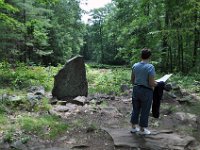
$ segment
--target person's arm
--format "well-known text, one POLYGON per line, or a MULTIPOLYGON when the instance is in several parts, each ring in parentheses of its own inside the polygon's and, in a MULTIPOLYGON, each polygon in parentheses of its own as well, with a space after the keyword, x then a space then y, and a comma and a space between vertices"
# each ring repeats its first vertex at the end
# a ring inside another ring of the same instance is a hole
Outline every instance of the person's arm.
POLYGON ((134 84, 135 76, 132 70, 131 77, 131 84, 134 84))
POLYGON ((156 85, 157 87, 157 82, 155 81, 154 76, 149 76, 149 84, 153 89, 156 85))
POLYGON ((157 86, 157 81, 156 83, 154 76, 155 78, 155 70, 154 66, 151 66, 151 68, 149 72, 149 77, 148 78, 149 82, 149 86, 153 88, 156 86, 157 86))

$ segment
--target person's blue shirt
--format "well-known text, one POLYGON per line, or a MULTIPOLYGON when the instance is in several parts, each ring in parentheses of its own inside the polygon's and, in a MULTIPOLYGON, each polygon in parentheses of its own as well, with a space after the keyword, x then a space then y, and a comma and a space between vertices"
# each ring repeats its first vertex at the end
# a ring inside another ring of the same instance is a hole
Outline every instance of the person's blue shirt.
POLYGON ((135 63, 132 68, 132 70, 134 74, 135 77, 134 84, 139 85, 141 85, 151 88, 149 85, 149 76, 153 76, 154 78, 155 74, 155 69, 153 65, 148 63, 142 62, 137 62, 139 63, 135 63))

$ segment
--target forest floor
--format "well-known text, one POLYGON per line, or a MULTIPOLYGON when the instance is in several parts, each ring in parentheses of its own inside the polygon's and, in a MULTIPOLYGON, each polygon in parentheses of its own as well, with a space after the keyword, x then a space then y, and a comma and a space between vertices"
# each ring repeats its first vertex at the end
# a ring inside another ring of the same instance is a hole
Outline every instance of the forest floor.
MULTIPOLYGON (((73 113, 60 113, 61 117, 65 119, 72 127, 72 128, 54 141, 51 146, 51 149, 57 149, 59 148, 70 149, 101 150, 121 150, 142 149, 140 148, 134 148, 123 146, 117 147, 114 143, 112 137, 104 130, 105 128, 114 129, 127 128, 131 129, 130 120, 131 112, 132 108, 131 99, 130 95, 115 97, 114 100, 111 96, 110 100, 108 95, 101 96, 107 99, 100 99, 103 100, 99 103, 94 105, 86 105, 82 107, 77 108, 73 113)), ((177 122, 172 118, 175 117, 175 113, 184 110, 181 108, 185 107, 185 104, 181 104, 174 99, 171 98, 167 99, 167 98, 162 101, 160 119, 155 119, 150 114, 149 120, 149 124, 150 130, 159 130, 168 129, 173 131, 182 136, 188 135, 194 137, 199 143, 200 135, 198 134, 199 130, 195 129, 198 126, 190 121, 180 120, 177 122)), ((200 99, 196 99, 196 102, 200 100, 200 99)), ((189 119, 186 115, 185 119, 189 119)))
MULTIPOLYGON (((142 149, 141 147, 133 148, 125 146, 116 147, 114 142, 112 136, 104 129, 115 129, 126 128, 131 129, 130 120, 132 108, 131 99, 131 91, 121 96, 117 96, 101 94, 91 95, 89 97, 90 101, 81 107, 80 105, 57 103, 56 105, 52 105, 52 109, 48 113, 59 116, 70 127, 62 133, 55 139, 51 139, 46 140, 34 135, 35 134, 30 134, 30 138, 26 144, 19 143, 15 143, 15 145, 10 146, 5 143, 5 147, 1 145, 0 149, 4 149, 41 150, 77 150, 81 149, 88 150, 123 150, 142 149), (66 104, 68 106, 66 109, 66 104)), ((149 124, 150 130, 158 130, 169 129, 173 131, 182 136, 186 135, 191 136, 195 138, 195 143, 192 145, 198 145, 200 137, 199 133, 200 131, 199 124, 195 124, 198 121, 184 120, 189 118, 182 119, 177 122, 177 120, 173 120, 176 112, 181 112, 185 110, 185 107, 192 107, 189 105, 184 103, 180 103, 176 100, 180 98, 173 99, 165 96, 161 104, 161 110, 159 119, 155 119, 150 114, 149 120, 149 124)), ((192 105, 199 104, 200 100, 199 97, 196 97, 192 105)), ((196 116, 198 117, 198 113, 196 116)))

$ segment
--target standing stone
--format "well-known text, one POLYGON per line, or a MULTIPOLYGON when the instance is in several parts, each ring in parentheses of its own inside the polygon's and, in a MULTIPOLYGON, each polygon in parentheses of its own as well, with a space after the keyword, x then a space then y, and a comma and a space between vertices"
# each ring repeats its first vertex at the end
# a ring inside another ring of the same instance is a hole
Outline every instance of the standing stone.
POLYGON ((81 56, 77 56, 67 61, 63 68, 60 70, 54 78, 54 86, 52 92, 52 96, 57 98, 60 99, 72 99, 78 96, 87 96, 88 92, 88 85, 86 77, 86 71, 83 57, 81 56))

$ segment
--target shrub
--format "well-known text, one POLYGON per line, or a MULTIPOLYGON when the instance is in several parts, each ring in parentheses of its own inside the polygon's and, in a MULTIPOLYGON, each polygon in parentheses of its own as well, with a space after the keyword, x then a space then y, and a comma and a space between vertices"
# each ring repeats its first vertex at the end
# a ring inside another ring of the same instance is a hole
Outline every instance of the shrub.
POLYGON ((10 87, 18 89, 21 89, 26 88, 33 85, 40 85, 44 86, 47 90, 50 90, 52 86, 53 80, 52 75, 49 70, 49 69, 44 67, 40 67, 34 66, 35 67, 29 66, 24 65, 26 64, 20 63, 16 64, 16 65, 14 68, 12 65, 5 62, 4 62, 0 64, 0 74, 1 78, 0 79, 0 84, 5 87, 10 87))

